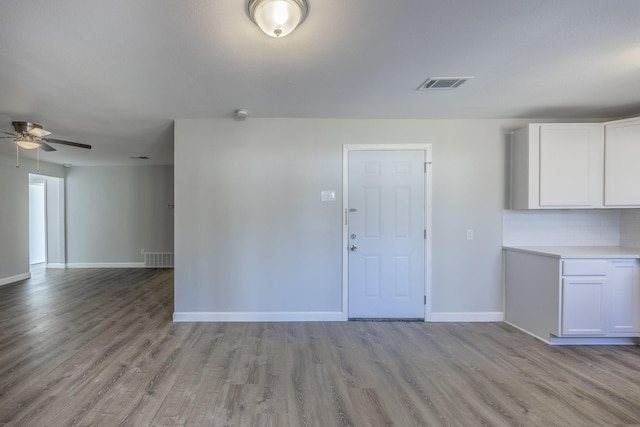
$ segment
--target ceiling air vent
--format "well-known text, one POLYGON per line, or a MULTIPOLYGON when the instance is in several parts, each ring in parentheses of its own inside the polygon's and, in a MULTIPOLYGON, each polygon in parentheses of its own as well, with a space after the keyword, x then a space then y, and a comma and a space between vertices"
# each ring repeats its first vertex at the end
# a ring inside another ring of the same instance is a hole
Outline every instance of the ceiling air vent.
POLYGON ((468 80, 472 79, 474 77, 430 77, 423 83, 418 87, 418 90, 434 90, 451 89, 455 89, 459 87, 463 84, 468 80))

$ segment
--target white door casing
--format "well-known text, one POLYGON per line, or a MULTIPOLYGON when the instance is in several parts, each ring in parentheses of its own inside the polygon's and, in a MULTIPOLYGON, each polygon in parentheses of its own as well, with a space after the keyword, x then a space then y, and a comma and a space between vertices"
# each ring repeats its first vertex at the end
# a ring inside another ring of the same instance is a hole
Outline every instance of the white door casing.
POLYGON ((47 262, 46 252, 47 242, 46 237, 47 233, 46 220, 46 182, 37 182, 39 183, 29 184, 29 264, 39 264, 47 262))
POLYGON ((343 231, 343 308, 344 318, 417 319, 431 320, 430 278, 431 238, 430 226, 431 216, 431 144, 397 144, 393 145, 344 145, 343 208, 344 212, 343 231))

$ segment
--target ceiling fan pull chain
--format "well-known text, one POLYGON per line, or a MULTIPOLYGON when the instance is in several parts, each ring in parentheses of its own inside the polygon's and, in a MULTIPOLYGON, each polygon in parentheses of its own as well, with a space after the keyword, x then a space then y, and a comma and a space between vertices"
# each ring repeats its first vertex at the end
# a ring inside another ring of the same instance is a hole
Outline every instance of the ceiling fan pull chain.
POLYGON ((19 168, 19 148, 16 144, 16 168, 19 168))
POLYGON ((37 156, 37 171, 40 171, 39 166, 39 158, 40 148, 38 148, 37 150, 36 148, 37 156))

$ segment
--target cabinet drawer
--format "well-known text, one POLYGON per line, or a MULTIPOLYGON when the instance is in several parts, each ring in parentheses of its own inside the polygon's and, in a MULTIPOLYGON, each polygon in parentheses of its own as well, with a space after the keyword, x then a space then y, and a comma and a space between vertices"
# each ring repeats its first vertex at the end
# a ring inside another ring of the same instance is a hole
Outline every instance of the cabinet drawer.
POLYGON ((598 276, 607 274, 608 264, 605 260, 566 260, 562 262, 562 274, 565 276, 598 276))

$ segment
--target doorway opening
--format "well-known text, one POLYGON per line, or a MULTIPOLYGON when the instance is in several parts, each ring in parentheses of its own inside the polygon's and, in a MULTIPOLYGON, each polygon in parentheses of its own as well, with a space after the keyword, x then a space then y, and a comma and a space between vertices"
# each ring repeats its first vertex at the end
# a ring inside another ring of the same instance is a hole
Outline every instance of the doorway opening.
POLYGON ((65 245, 64 208, 65 204, 64 195, 64 178, 33 174, 29 174, 29 259, 30 269, 41 267, 54 268, 65 268, 65 245))
POLYGON ((30 175, 29 190, 29 262, 30 266, 46 264, 46 189, 45 191, 46 181, 30 175))
POLYGON ((343 319, 431 320, 431 169, 432 157, 431 144, 343 145, 343 319))

